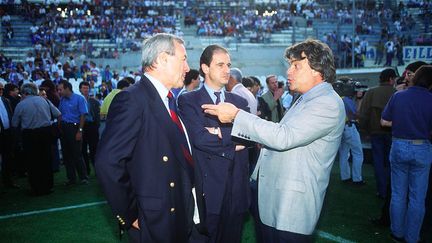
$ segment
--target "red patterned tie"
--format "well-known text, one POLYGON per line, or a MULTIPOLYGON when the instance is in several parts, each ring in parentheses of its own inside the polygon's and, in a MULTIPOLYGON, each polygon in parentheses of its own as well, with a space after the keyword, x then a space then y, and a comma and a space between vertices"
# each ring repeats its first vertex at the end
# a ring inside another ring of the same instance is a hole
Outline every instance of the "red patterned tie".
POLYGON ((188 148, 189 148, 187 141, 185 132, 179 118, 177 114, 177 111, 176 102, 171 92, 169 92, 167 96, 168 97, 169 105, 169 109, 172 121, 177 125, 177 127, 182 135, 181 138, 182 142, 181 147, 184 156, 189 165, 193 167, 194 166, 194 162, 190 152, 188 148))

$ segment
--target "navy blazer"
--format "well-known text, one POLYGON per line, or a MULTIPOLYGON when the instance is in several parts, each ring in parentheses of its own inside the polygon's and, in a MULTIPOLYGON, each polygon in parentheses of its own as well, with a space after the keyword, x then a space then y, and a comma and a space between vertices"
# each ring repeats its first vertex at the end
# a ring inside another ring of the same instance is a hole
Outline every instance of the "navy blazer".
MULTIPOLYGON (((12 127, 12 115, 13 117, 12 109, 10 103, 10 102, 7 98, 3 97, 0 97, 0 101, 3 102, 4 105, 6 109, 8 116, 10 127, 12 127)), ((4 126, 0 118, 0 133, 4 130, 4 126)))
MULTIPOLYGON (((226 190, 232 192, 228 197, 232 200, 230 211, 234 213, 242 213, 248 211, 249 201, 249 169, 248 153, 247 149, 235 153, 235 146, 237 142, 233 141, 234 137, 231 137, 232 124, 221 124, 217 117, 209 115, 203 112, 201 105, 206 104, 213 104, 212 99, 204 87, 201 89, 181 95, 178 100, 179 113, 186 126, 193 145, 193 157, 195 161, 195 168, 197 176, 195 180, 196 184, 198 206, 203 205, 205 209, 200 208, 200 217, 204 212, 214 214, 220 214, 226 190), (222 139, 219 139, 217 135, 210 134, 204 127, 221 127, 222 139), (227 180, 231 185, 226 185, 227 180), (202 199, 203 203, 199 203, 202 199)), ((247 102, 243 97, 227 92, 225 94, 225 101, 233 104, 239 108, 248 111, 247 102)))
POLYGON ((139 220, 141 242, 187 242, 193 225, 192 216, 193 218, 194 203, 192 195, 191 173, 182 152, 179 139, 180 131, 172 120, 157 91, 147 78, 143 76, 141 81, 116 95, 110 107, 106 123, 106 127, 98 147, 95 165, 98 179, 114 214, 121 225, 128 229, 135 219, 139 220))

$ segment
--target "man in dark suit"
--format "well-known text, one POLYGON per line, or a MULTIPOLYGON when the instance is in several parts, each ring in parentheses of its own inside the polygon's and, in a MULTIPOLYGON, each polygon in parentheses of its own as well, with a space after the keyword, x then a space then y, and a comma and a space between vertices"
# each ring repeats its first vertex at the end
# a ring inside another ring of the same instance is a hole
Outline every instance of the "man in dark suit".
POLYGON ((94 97, 90 97, 89 93, 90 89, 90 84, 86 81, 82 81, 79 85, 79 89, 81 94, 83 95, 87 102, 88 112, 85 117, 85 123, 83 128, 82 145, 82 156, 84 160, 86 167, 87 171, 87 175, 90 175, 90 161, 94 168, 95 156, 99 139, 100 112, 100 104, 94 97))
POLYGON ((187 242, 193 226, 194 202, 192 191, 193 183, 193 163, 186 130, 177 116, 175 102, 170 89, 182 87, 185 75, 189 68, 183 40, 175 36, 167 34, 158 34, 144 41, 142 49, 142 62, 144 74, 139 82, 116 95, 110 107, 104 132, 101 139, 96 156, 96 173, 113 212, 122 228, 128 230, 130 242, 187 242))
POLYGON ((232 141, 231 132, 232 126, 219 123, 216 117, 205 115, 200 105, 208 103, 233 102, 243 109, 248 111, 246 100, 239 96, 225 91, 224 86, 229 82, 231 61, 228 51, 219 45, 210 45, 203 52, 200 59, 200 73, 205 79, 203 87, 199 90, 183 94, 178 100, 179 112, 189 132, 193 146, 193 154, 196 164, 197 176, 196 180, 197 198, 200 215, 205 215, 205 219, 201 223, 201 233, 205 232, 210 238, 209 242, 240 242, 244 217, 249 205, 248 153, 244 145, 232 141))
MULTIPOLYGON (((18 186, 13 183, 12 178, 13 154, 13 144, 14 144, 11 120, 13 115, 12 110, 10 103, 8 99, 0 95, 0 153, 2 161, 1 164, 1 171, 2 181, 5 187, 12 188, 17 188, 18 186)), ((0 88, 3 92, 3 84, 0 83, 0 88)))

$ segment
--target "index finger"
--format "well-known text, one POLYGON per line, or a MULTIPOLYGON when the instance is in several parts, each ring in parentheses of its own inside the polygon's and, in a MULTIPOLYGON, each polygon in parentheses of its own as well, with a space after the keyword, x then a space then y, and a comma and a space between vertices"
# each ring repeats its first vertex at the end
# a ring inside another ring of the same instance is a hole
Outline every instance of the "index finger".
POLYGON ((213 110, 216 109, 217 105, 211 104, 204 104, 200 107, 202 107, 202 109, 209 109, 213 110))

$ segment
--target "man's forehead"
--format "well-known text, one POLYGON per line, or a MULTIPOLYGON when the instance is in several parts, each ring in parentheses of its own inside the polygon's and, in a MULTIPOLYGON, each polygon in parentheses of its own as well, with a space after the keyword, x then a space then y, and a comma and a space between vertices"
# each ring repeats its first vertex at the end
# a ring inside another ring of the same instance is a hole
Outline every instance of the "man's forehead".
POLYGON ((302 53, 300 58, 292 57, 291 56, 288 60, 288 62, 292 63, 301 61, 308 58, 306 56, 304 53, 302 53))

